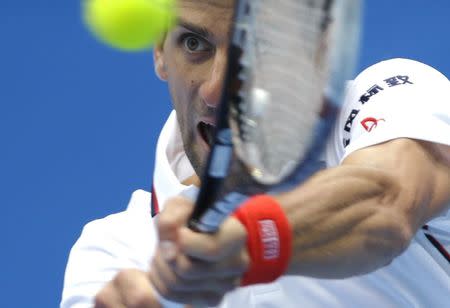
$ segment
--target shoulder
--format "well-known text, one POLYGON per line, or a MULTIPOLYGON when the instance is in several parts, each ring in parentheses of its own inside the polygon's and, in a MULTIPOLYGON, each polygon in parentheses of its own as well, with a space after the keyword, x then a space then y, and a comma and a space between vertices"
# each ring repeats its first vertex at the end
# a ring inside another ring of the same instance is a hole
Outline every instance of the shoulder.
POLYGON ((450 87, 450 82, 444 75, 432 67, 423 63, 414 60, 397 58, 380 62, 371 66, 364 70, 349 84, 344 102, 343 111, 343 116, 367 108, 374 109, 378 108, 389 109, 400 107, 414 107, 419 108, 424 106, 425 102, 435 102, 436 104, 444 99, 449 97, 448 91, 450 87), (389 106, 383 106, 383 104, 389 104, 389 106))
POLYGON ((345 156, 358 149, 397 138, 403 137, 445 144, 450 144, 448 134, 436 133, 450 130, 450 82, 444 75, 430 66, 414 60, 397 58, 380 62, 365 69, 354 80, 349 82, 343 105, 328 147, 329 160, 336 164, 345 156))
POLYGON ((425 93, 427 98, 433 97, 434 90, 439 90, 441 95, 448 90, 450 83, 447 77, 429 65, 414 60, 399 58, 379 62, 369 67, 364 70, 352 81, 347 93, 345 101, 345 105, 369 105, 372 101, 383 100, 384 97, 395 97, 399 98, 406 95, 410 99, 415 98, 409 94, 419 95, 418 99, 424 99, 421 93, 425 93))
MULTIPOLYGON (((366 87, 374 85, 377 85, 381 88, 397 88, 397 86, 408 85, 431 85, 435 84, 448 86, 449 82, 446 76, 431 66, 421 62, 409 59, 401 58, 395 58, 379 62, 363 70, 353 81, 353 89, 361 87, 366 87)), ((366 94, 370 96, 371 92, 366 94)))
MULTIPOLYGON (((408 73, 417 74, 416 78, 421 76, 418 76, 425 74, 429 76, 433 76, 436 80, 440 80, 440 79, 448 81, 448 79, 441 73, 437 70, 431 66, 421 62, 415 60, 403 58, 394 58, 382 61, 381 61, 368 67, 359 73, 355 80, 358 83, 363 82, 367 80, 372 78, 386 80, 393 77, 397 77, 395 73, 407 72, 408 73), (385 75, 390 73, 394 74, 393 76, 385 75)), ((387 86, 390 83, 386 82, 387 86)))

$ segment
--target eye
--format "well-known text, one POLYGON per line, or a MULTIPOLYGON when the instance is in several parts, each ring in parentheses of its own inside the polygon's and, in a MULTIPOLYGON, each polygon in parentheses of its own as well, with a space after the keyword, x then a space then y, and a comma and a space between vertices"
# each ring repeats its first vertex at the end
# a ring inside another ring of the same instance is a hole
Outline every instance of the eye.
POLYGON ((204 39, 199 37, 192 34, 187 34, 182 37, 181 41, 183 46, 187 51, 191 53, 206 52, 211 50, 212 48, 211 44, 210 44, 205 40, 204 39))

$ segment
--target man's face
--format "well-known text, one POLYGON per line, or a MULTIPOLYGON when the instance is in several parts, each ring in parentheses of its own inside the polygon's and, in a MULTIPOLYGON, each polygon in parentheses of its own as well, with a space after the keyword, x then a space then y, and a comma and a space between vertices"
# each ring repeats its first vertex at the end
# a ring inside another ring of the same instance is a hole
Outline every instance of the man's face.
POLYGON ((230 25, 232 20, 234 0, 179 0, 179 23, 167 36, 162 46, 155 48, 155 62, 156 70, 160 78, 167 80, 172 100, 177 116, 186 153, 197 174, 201 174, 208 153, 212 129, 215 119, 215 110, 220 100, 222 83, 226 66, 226 59, 230 25))

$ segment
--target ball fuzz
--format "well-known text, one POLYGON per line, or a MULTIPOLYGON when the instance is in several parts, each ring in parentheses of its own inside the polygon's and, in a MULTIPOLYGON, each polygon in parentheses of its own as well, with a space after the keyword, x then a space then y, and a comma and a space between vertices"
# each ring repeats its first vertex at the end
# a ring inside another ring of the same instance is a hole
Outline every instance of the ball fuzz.
POLYGON ((84 0, 83 7, 83 15, 85 23, 98 39, 115 48, 126 51, 139 51, 151 48, 175 23, 175 0, 84 0))

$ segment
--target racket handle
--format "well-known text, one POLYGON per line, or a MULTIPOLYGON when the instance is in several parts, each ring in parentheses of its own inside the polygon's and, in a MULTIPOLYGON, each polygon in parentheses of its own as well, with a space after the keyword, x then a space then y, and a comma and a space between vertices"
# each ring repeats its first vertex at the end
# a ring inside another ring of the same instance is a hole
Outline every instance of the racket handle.
POLYGON ((220 123, 221 128, 216 132, 214 145, 211 151, 202 180, 202 184, 196 201, 195 208, 188 225, 192 230, 203 232, 211 233, 215 232, 224 218, 219 218, 216 212, 214 204, 220 196, 222 185, 230 167, 233 153, 232 134, 230 129, 226 126, 227 122, 220 123))
POLYGON ((224 198, 219 201, 215 202, 209 207, 198 217, 193 215, 189 221, 188 225, 192 230, 204 233, 215 233, 220 227, 223 221, 235 211, 238 206, 248 199, 248 196, 235 192, 227 194, 224 198))

